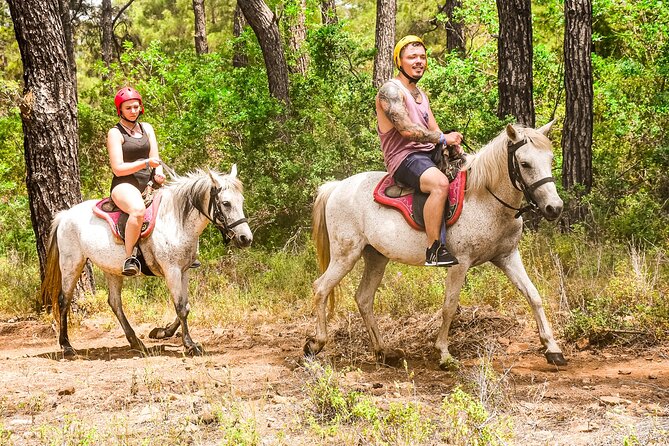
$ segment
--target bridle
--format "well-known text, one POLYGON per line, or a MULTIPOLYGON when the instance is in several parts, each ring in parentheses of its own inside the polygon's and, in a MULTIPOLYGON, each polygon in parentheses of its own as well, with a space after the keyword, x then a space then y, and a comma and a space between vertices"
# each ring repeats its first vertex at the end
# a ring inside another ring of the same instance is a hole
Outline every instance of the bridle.
POLYGON ((526 184, 520 172, 520 166, 516 156, 517 150, 529 142, 526 136, 520 141, 513 143, 510 139, 507 144, 507 159, 509 178, 513 187, 522 192, 528 204, 523 207, 516 208, 506 203, 487 188, 488 192, 499 202, 504 206, 510 209, 517 211, 514 218, 518 218, 526 212, 539 210, 539 206, 534 197, 534 192, 541 186, 550 182, 555 182, 554 177, 550 176, 539 180, 529 185, 526 184))
POLYGON ((218 196, 222 188, 219 186, 212 186, 210 192, 208 211, 207 213, 202 212, 219 230, 227 242, 234 238, 234 233, 232 229, 240 224, 247 223, 247 218, 242 218, 228 224, 227 218, 221 209, 218 196))

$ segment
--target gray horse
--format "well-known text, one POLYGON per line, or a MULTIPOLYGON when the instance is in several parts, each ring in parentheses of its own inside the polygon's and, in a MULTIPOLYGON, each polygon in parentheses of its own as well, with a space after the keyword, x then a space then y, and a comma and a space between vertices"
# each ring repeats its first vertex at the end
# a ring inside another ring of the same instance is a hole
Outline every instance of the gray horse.
MULTIPOLYGON (((150 270, 165 279, 174 303, 177 315, 176 320, 166 328, 155 328, 149 336, 153 338, 172 337, 178 327, 182 326, 182 338, 185 351, 190 354, 202 354, 202 348, 190 338, 187 322, 189 312, 188 289, 189 268, 196 256, 199 237, 210 221, 239 248, 251 245, 253 237, 243 211, 242 183, 236 178, 237 170, 234 164, 229 175, 223 175, 210 171, 199 171, 177 179, 163 188, 161 203, 153 232, 148 238, 140 240, 139 245, 150 270)), ((41 290, 43 305, 51 305, 55 318, 59 324, 59 344, 67 356, 76 354, 70 343, 67 331, 67 315, 77 282, 87 258, 103 271, 109 287, 108 302, 120 322, 131 348, 146 353, 147 349, 135 334, 123 311, 121 297, 123 278, 120 267, 125 257, 124 245, 112 233, 108 223, 92 214, 96 200, 81 203, 57 214, 52 224, 45 276, 41 290)))
MULTIPOLYGON (((456 223, 448 229, 447 247, 459 260, 459 265, 450 268, 446 281, 446 293, 442 311, 443 321, 436 340, 436 347, 440 353, 440 366, 445 369, 455 368, 459 365, 449 352, 449 329, 458 306, 460 291, 469 268, 490 261, 502 270, 527 299, 535 318, 547 361, 556 365, 565 365, 566 361, 554 337, 544 311, 539 293, 527 275, 518 250, 518 245, 522 232, 522 218, 516 218, 524 197, 548 220, 555 220, 561 215, 563 203, 557 192, 551 172, 553 157, 552 146, 546 135, 552 126, 552 122, 538 129, 510 125, 493 140, 477 153, 469 156, 462 170, 468 170, 468 181, 462 213, 456 223)), ((425 233, 411 228, 400 213, 375 202, 372 192, 385 172, 365 172, 340 181, 326 183, 320 187, 313 209, 313 237, 322 274, 314 283, 314 306, 317 319, 315 336, 308 338, 303 351, 308 355, 316 355, 327 342, 326 319, 327 304, 334 299, 333 290, 362 256, 365 262, 364 272, 355 299, 371 340, 373 350, 379 360, 394 364, 403 353, 385 346, 373 314, 374 295, 381 281, 388 261, 393 260, 411 265, 422 265, 428 240, 425 233)))

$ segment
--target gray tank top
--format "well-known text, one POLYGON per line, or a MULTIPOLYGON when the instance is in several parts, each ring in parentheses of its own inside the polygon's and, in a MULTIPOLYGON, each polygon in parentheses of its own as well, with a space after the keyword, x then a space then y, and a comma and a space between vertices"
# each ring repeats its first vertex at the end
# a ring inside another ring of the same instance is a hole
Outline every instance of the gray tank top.
MULTIPOLYGON (((141 138, 135 138, 131 137, 123 126, 118 122, 115 128, 118 128, 124 139, 122 146, 123 158, 123 162, 132 162, 141 159, 149 159, 150 145, 148 136, 143 126, 139 123, 142 133, 141 138)), ((118 184, 126 183, 134 185, 140 192, 144 191, 150 179, 150 168, 145 168, 129 175, 121 176, 113 175, 110 191, 118 184)))

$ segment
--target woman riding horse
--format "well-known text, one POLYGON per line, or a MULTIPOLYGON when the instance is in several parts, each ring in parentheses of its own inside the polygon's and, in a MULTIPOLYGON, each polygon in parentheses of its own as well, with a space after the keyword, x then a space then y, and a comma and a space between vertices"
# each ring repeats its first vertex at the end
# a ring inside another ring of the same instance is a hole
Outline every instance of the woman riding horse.
POLYGON ((159 157, 156 137, 152 126, 147 123, 140 123, 139 118, 145 112, 141 95, 132 87, 124 87, 115 94, 115 106, 120 121, 107 133, 107 147, 113 175, 110 194, 114 203, 129 216, 125 231, 125 244, 126 258, 123 264, 122 275, 133 276, 140 273, 140 263, 133 252, 138 241, 146 209, 142 194, 151 179, 160 185, 166 180, 159 157), (151 168, 154 168, 153 178, 151 178, 151 168))

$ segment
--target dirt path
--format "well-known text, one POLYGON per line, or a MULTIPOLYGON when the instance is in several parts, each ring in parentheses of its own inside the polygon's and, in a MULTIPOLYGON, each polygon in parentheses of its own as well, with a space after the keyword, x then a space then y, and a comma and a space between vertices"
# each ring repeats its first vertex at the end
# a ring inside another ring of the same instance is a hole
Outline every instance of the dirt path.
MULTIPOLYGON (((312 322, 301 320, 290 323, 258 326, 254 332, 238 327, 207 329, 192 327, 193 338, 205 346, 206 356, 195 358, 182 357, 180 339, 145 343, 153 349, 150 357, 138 357, 130 351, 120 328, 111 321, 90 321, 70 331, 72 343, 80 352, 76 360, 61 360, 52 327, 36 321, 0 322, 0 444, 30 445, 61 444, 64 439, 74 440, 67 444, 221 444, 222 430, 239 429, 240 435, 253 429, 243 423, 253 422, 261 444, 332 444, 315 436, 304 420, 310 406, 304 391, 310 372, 300 365, 302 344, 312 322)), ((512 417, 515 432, 513 445, 589 445, 622 444, 623 439, 639 438, 639 444, 669 444, 669 348, 653 348, 636 354, 619 350, 566 351, 570 365, 560 369, 546 364, 530 324, 514 324, 486 350, 494 356, 495 369, 506 376, 507 411, 512 417)), ((342 378, 339 385, 348 390, 359 390, 381 402, 414 401, 436 409, 458 381, 453 375, 438 370, 431 344, 436 322, 433 317, 400 321, 380 320, 381 330, 389 334, 389 344, 404 347, 408 357, 407 369, 386 368, 372 362, 360 320, 353 316, 335 321, 330 332, 333 340, 321 355, 321 361, 334 363, 342 378), (401 327, 414 327, 409 336, 401 327)), ((466 369, 479 363, 472 344, 453 342, 466 369)), ((459 331, 481 326, 473 316, 455 327, 454 340, 459 331)), ((153 327, 139 326, 136 333, 145 334, 153 327)), ((477 339, 476 332, 468 331, 467 339, 477 339)))

